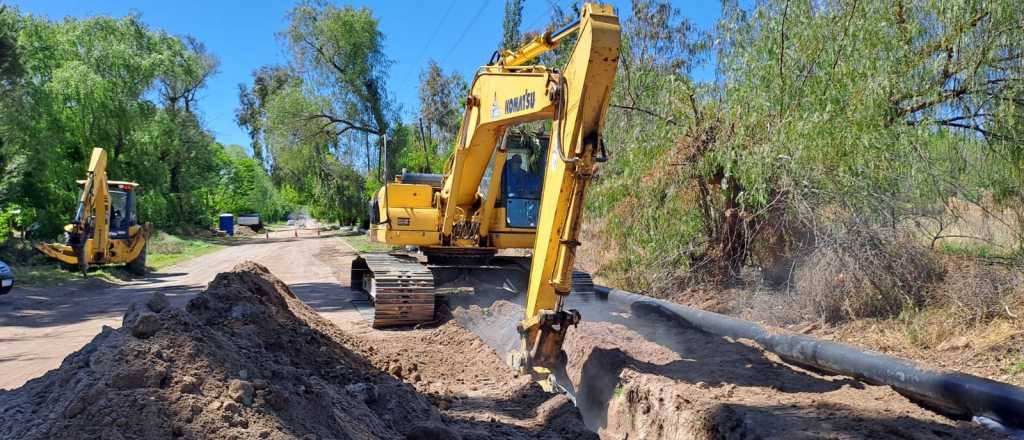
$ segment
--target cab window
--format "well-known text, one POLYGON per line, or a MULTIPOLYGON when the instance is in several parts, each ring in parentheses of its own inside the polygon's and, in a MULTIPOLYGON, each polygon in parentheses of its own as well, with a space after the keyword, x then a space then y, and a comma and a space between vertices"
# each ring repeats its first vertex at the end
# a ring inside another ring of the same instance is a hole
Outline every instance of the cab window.
POLYGON ((127 233, 130 224, 129 219, 129 214, 128 194, 123 191, 110 191, 111 202, 110 219, 110 231, 112 236, 118 235, 123 233, 127 233))
POLYGON ((537 137, 526 135, 509 139, 505 165, 502 174, 502 194, 506 209, 506 223, 508 227, 523 228, 535 228, 538 220, 542 185, 544 173, 545 155, 547 148, 547 137, 537 137))

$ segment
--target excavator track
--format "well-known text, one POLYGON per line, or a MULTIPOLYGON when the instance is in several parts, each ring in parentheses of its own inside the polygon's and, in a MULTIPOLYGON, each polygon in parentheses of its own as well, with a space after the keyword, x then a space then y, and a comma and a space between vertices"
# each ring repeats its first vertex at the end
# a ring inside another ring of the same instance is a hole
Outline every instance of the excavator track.
MULTIPOLYGON (((518 283, 524 290, 529 274, 529 263, 495 262, 498 264, 454 266, 423 264, 413 256, 400 254, 365 253, 353 260, 351 272, 351 287, 354 291, 365 292, 373 306, 372 318, 368 312, 373 328, 414 325, 435 320, 435 307, 438 296, 436 276, 441 276, 442 281, 451 277, 443 274, 456 275, 469 271, 480 273, 497 271, 514 274, 522 279, 518 283)), ((590 275, 582 271, 573 271, 572 300, 574 304, 588 304, 599 298, 590 275)))
POLYGON ((414 260, 394 255, 367 253, 356 258, 352 264, 351 289, 358 291, 363 291, 371 297, 374 307, 372 327, 377 328, 417 324, 432 321, 435 315, 436 292, 432 273, 428 268, 414 260))

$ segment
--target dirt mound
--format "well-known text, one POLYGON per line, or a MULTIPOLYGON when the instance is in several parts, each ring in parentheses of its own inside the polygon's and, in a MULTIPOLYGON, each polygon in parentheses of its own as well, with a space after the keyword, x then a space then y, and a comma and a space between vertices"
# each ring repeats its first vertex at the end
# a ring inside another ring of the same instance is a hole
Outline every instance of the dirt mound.
POLYGON ((263 228, 259 226, 255 227, 247 225, 237 225, 234 231, 235 236, 242 237, 252 237, 264 235, 263 228))
POLYGON ((184 309, 173 308, 159 295, 128 309, 122 329, 105 328, 93 341, 65 359, 61 367, 12 391, 0 391, 0 439, 134 438, 275 439, 364 438, 469 438, 490 427, 462 423, 457 431, 446 425, 437 409, 409 385, 380 370, 339 342, 345 339, 336 328, 296 298, 287 286, 258 264, 242 263, 231 272, 219 274, 204 293, 191 300, 184 309))

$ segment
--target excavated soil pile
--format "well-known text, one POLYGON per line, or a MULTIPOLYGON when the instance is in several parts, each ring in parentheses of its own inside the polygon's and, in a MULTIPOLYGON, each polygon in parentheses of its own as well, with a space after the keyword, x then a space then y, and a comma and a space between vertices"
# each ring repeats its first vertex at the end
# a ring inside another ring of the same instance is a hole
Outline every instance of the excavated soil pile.
POLYGON ((257 230, 247 225, 238 225, 234 231, 235 235, 241 237, 252 237, 264 234, 261 230, 257 230))
MULTIPOLYGON (((841 377, 826 377, 785 364, 775 356, 745 342, 705 334, 663 317, 647 314, 641 309, 621 309, 593 304, 583 308, 584 323, 569 331, 565 347, 569 360, 568 372, 577 392, 577 402, 587 424, 607 439, 948 439, 986 439, 1003 437, 971 423, 951 420, 920 408, 887 387, 871 386, 841 377)), ((522 313, 521 306, 500 300, 487 307, 458 308, 454 314, 459 323, 474 328, 493 328, 522 313)), ((498 347, 507 346, 507 336, 487 340, 498 347)))
MULTIPOLYGON (((121 329, 106 328, 90 343, 65 359, 61 367, 13 391, 0 391, 0 438, 7 439, 143 439, 186 438, 203 439, 337 439, 406 438, 411 439, 532 438, 532 431, 505 427, 498 421, 475 422, 471 417, 453 423, 412 386, 379 369, 344 345, 347 337, 295 297, 289 288, 260 265, 247 262, 217 276, 204 293, 191 300, 184 309, 169 307, 161 295, 130 307, 121 329)), ((551 410, 552 416, 580 420, 577 411, 551 410)))

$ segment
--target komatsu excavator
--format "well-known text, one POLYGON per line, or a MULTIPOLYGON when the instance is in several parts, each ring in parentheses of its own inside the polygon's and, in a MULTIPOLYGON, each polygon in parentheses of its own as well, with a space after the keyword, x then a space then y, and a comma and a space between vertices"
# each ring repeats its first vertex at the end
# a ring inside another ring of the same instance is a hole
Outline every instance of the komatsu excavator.
POLYGON ((107 264, 125 264, 128 270, 138 274, 145 273, 147 243, 151 228, 149 224, 140 224, 136 214, 135 205, 137 182, 109 181, 106 174, 107 154, 103 148, 93 148, 85 180, 77 181, 83 188, 74 219, 65 229, 68 243, 41 243, 36 245, 37 250, 79 271, 85 276, 90 265, 107 264))
POLYGON ((521 337, 521 349, 509 358, 514 367, 544 379, 566 362, 562 346, 567 329, 581 321, 579 312, 563 308, 567 294, 594 289, 588 275, 573 270, 585 193, 599 163, 607 160, 602 131, 620 53, 620 24, 611 6, 590 3, 583 6, 579 20, 556 32, 547 32, 515 50, 500 50, 476 73, 466 103, 459 136, 443 175, 404 173, 384 185, 370 202, 370 240, 393 245, 419 247, 427 262, 394 254, 362 254, 352 265, 352 288, 366 291, 374 302, 373 327, 415 324, 433 320, 437 278, 450 268, 502 269, 495 256, 498 249, 532 248, 524 318, 517 327, 521 337), (578 39, 563 70, 529 63, 575 34, 578 39), (540 138, 547 148, 529 149, 529 142, 512 131, 519 124, 549 120, 552 134, 540 138))

